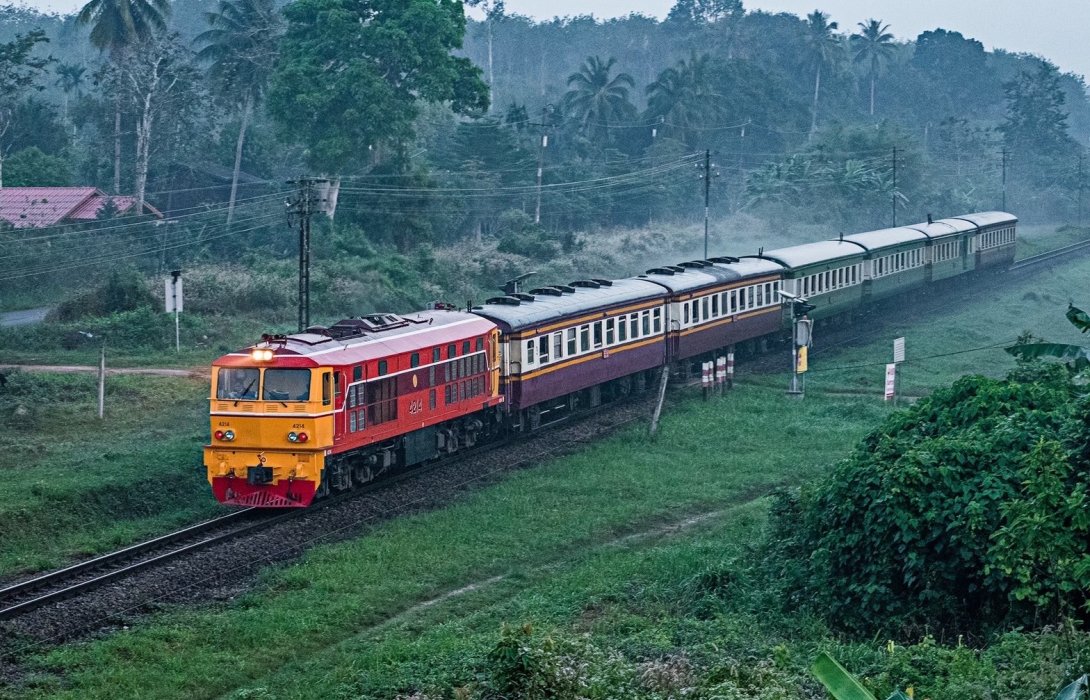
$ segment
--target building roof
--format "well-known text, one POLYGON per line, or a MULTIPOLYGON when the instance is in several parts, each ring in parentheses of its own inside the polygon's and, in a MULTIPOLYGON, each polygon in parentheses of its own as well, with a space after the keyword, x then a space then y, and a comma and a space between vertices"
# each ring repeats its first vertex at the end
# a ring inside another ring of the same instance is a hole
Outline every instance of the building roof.
MULTIPOLYGON (((120 213, 134 208, 136 198, 129 196, 111 196, 94 187, 0 187, 0 218, 16 228, 36 228, 52 226, 64 222, 71 223, 95 220, 102 209, 111 200, 120 213)), ((161 213, 145 202, 145 211, 161 218, 161 213)))

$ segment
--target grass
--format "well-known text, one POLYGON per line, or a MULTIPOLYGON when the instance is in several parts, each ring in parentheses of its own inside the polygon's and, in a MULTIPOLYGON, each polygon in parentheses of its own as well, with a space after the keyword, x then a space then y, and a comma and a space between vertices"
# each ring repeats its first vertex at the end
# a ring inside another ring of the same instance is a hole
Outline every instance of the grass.
MULTIPOLYGON (((797 683, 808 654, 817 646, 838 643, 812 621, 763 620, 762 607, 731 612, 721 631, 702 626, 700 611, 671 609, 668 602, 700 566, 714 568, 760 536, 761 495, 777 485, 799 483, 819 475, 890 409, 877 399, 892 337, 903 334, 909 339, 906 393, 924 392, 967 370, 1005 371, 1014 364, 1000 349, 981 350, 1010 340, 1025 328, 1056 341, 1082 341, 1061 316, 1069 293, 1083 288, 1090 263, 1080 262, 1031 278, 925 324, 893 326, 888 338, 812 358, 807 398, 797 403, 783 397, 781 375, 746 384, 724 399, 706 403, 686 401, 667 412, 659 441, 649 441, 638 428, 467 497, 444 510, 392 521, 356 541, 313 549, 299 564, 269 573, 260 589, 229 606, 165 612, 144 625, 97 640, 40 652, 29 650, 24 660, 39 673, 18 693, 33 697, 211 697, 245 688, 249 697, 307 697, 344 696, 391 697, 392 690, 463 683, 494 639, 498 620, 540 619, 568 634, 592 631, 596 643, 629 661, 677 650, 697 658, 719 648, 739 654, 738 664, 768 667, 768 686, 797 683), (617 539, 710 511, 723 511, 722 525, 694 539, 660 540, 648 551, 639 537, 618 548, 617 539), (496 577, 502 578, 482 588, 417 610, 420 602, 496 577), (608 586, 628 588, 628 607, 606 604, 619 594, 608 586), (783 678, 776 676, 776 658, 788 655, 783 678), (646 593, 662 605, 640 605, 646 593)), ((890 674, 873 644, 836 647, 856 666, 890 674)), ((1024 644, 1062 645, 1062 640, 1040 638, 1024 644)), ((1069 668, 1055 663, 1057 678, 1069 668)))
POLYGON ((110 376, 107 381, 105 421, 97 419, 97 377, 85 374, 34 374, 21 372, 10 375, 0 398, 0 470, 6 487, 0 491, 0 575, 54 567, 73 556, 102 552, 216 512, 216 504, 208 492, 201 463, 201 448, 207 433, 206 382, 196 380, 158 377, 110 376))

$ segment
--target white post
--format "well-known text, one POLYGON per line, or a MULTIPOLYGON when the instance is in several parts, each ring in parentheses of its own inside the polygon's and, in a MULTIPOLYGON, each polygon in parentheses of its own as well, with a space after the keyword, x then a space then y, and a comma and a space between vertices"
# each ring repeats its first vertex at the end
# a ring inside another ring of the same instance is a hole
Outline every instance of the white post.
POLYGON ((105 340, 103 340, 100 353, 99 373, 98 396, 98 418, 104 419, 104 399, 105 377, 105 340))
POLYGON ((180 353, 180 326, 179 313, 176 305, 174 314, 175 320, 176 349, 176 353, 180 353))

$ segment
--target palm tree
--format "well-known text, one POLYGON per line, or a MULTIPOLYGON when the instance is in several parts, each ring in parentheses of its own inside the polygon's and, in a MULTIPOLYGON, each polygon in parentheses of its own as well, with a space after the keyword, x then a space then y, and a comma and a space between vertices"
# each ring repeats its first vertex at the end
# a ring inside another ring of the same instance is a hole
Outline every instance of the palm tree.
POLYGON ((875 88, 877 76, 882 64, 890 59, 895 49, 893 42, 894 36, 887 32, 889 25, 883 25, 879 20, 871 19, 864 23, 858 23, 861 32, 852 36, 851 40, 855 48, 854 53, 854 63, 867 63, 870 82, 870 115, 874 116, 875 102, 875 88))
POLYGON ((693 51, 688 62, 682 60, 674 67, 664 70, 655 81, 646 88, 649 98, 648 116, 668 120, 667 129, 679 132, 684 140, 691 143, 691 132, 716 120, 724 112, 723 97, 714 91, 708 72, 709 55, 698 56, 693 51))
POLYGON ((264 96, 276 54, 281 22, 273 0, 220 0, 218 11, 205 14, 210 28, 196 37, 195 42, 205 44, 197 54, 197 59, 209 62, 208 76, 227 100, 236 104, 241 109, 241 121, 238 134, 227 218, 228 226, 232 223, 245 138, 254 109, 264 96))
POLYGON ((815 67, 815 83, 812 112, 812 122, 810 132, 811 139, 816 130, 818 105, 822 71, 823 66, 832 62, 839 57, 842 48, 839 37, 835 33, 838 28, 838 23, 829 21, 829 16, 817 9, 807 16, 808 31, 806 37, 806 41, 809 51, 809 58, 815 67))
MULTIPOLYGON (((125 61, 126 55, 132 47, 149 41, 155 34, 164 30, 170 9, 169 0, 91 0, 82 9, 77 18, 79 23, 92 25, 90 40, 93 46, 109 53, 111 61, 118 67, 125 61)), ((121 112, 121 95, 119 87, 115 85, 115 114, 114 193, 120 194, 121 112)))
POLYGON ((63 119, 66 124, 68 121, 68 113, 69 95, 74 92, 78 94, 82 93, 83 82, 83 78, 86 68, 77 64, 68 64, 62 63, 57 66, 55 71, 58 76, 55 85, 61 88, 64 96, 63 107, 63 119))
POLYGON ((571 74, 567 80, 568 89, 563 99, 566 112, 575 116, 580 122, 582 130, 586 133, 609 138, 608 128, 612 124, 631 117, 636 110, 629 101, 629 90, 634 88, 635 81, 628 73, 622 73, 609 77, 616 60, 611 58, 603 62, 598 56, 590 56, 578 72, 571 74))

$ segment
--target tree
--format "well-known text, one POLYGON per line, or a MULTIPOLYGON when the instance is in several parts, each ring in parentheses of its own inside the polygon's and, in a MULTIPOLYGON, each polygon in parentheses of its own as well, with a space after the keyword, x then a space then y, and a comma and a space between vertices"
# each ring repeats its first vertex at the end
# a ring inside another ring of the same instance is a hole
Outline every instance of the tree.
MULTIPOLYGON (((147 43, 158 33, 165 30, 170 8, 169 0, 91 0, 82 9, 76 18, 80 24, 92 24, 90 42, 101 51, 108 51, 111 63, 118 69, 122 66, 133 48, 147 43)), ((120 194, 121 130, 121 85, 114 83, 115 103, 114 136, 114 194, 120 194)), ((111 74, 115 77, 120 74, 115 71, 111 74)))
POLYGON ((739 14, 743 11, 741 0, 677 0, 667 16, 667 21, 676 22, 698 24, 702 23, 711 24, 727 17, 739 14))
POLYGON ((589 56, 578 72, 571 74, 567 80, 568 89, 563 98, 565 113, 572 115, 579 121, 581 130, 586 134, 601 137, 606 143, 612 139, 609 130, 610 125, 632 118, 636 110, 629 100, 629 90, 634 87, 635 81, 629 74, 621 72, 611 78, 610 73, 617 60, 613 58, 603 61, 598 56, 589 56))
POLYGON ((245 137, 255 108, 264 97, 276 56, 281 24, 280 17, 272 0, 220 0, 218 11, 205 14, 211 28, 196 37, 195 42, 204 44, 197 54, 197 59, 209 62, 208 76, 214 83, 221 97, 241 110, 241 120, 237 140, 227 218, 227 225, 232 224, 245 137))
POLYGON ((854 47, 854 62, 867 65, 870 87, 870 115, 874 116, 875 104, 875 87, 878 74, 882 64, 890 59, 895 49, 893 42, 893 35, 887 32, 889 25, 883 25, 879 20, 871 19, 865 23, 859 22, 861 32, 852 36, 851 40, 854 47))
POLYGON ((68 114, 69 97, 71 93, 81 94, 83 85, 83 77, 87 67, 76 64, 70 64, 60 63, 55 70, 58 77, 54 84, 61 88, 64 96, 63 103, 63 120, 66 125, 69 121, 68 114))
POLYGON ((467 59, 450 55, 461 46, 466 20, 460 3, 452 0, 298 0, 285 9, 288 24, 279 61, 270 82, 268 108, 288 139, 305 144, 308 164, 322 173, 334 174, 367 161, 371 148, 378 151, 387 146, 401 147, 412 135, 419 101, 448 102, 455 113, 473 113, 488 108, 487 86, 480 80, 480 71, 467 59))
MULTIPOLYGON (((42 30, 35 30, 23 35, 16 35, 13 41, 0 45, 0 139, 1 141, 12 126, 16 105, 20 96, 28 90, 34 89, 41 90, 38 80, 45 68, 53 59, 33 56, 37 44, 49 42, 42 30)), ((0 141, 0 188, 3 184, 3 161, 6 151, 4 144, 0 141)))
POLYGON ((175 34, 149 43, 130 54, 118 77, 124 89, 124 95, 136 115, 135 205, 134 213, 143 214, 153 130, 164 117, 182 109, 182 104, 193 96, 186 88, 197 80, 197 73, 189 61, 189 55, 181 46, 175 34))
POLYGON ((487 31, 487 57, 488 83, 490 94, 490 105, 497 105, 494 71, 493 28, 495 23, 503 19, 505 8, 504 0, 466 0, 465 4, 471 7, 481 7, 485 14, 485 23, 487 31))
POLYGON ((1005 121, 999 128, 1008 147, 1025 155, 1049 156, 1053 157, 1070 153, 1075 145, 1068 133, 1067 112, 1058 69, 1052 64, 1042 61, 1036 71, 1021 70, 1014 79, 1004 84, 1007 103, 1007 113, 1005 121))
POLYGON ((836 59, 840 57, 842 49, 839 37, 835 33, 838 28, 838 22, 829 22, 829 16, 819 10, 814 11, 807 16, 807 29, 806 40, 809 61, 814 67, 815 75, 810 134, 811 139, 817 127, 817 116, 822 70, 824 66, 834 63, 836 59))
POLYGON ((695 131, 719 120, 723 112, 723 97, 714 90, 709 70, 710 57, 706 54, 699 56, 693 51, 688 62, 681 60, 676 67, 665 69, 655 81, 646 88, 649 98, 648 115, 653 119, 663 119, 666 133, 675 133, 691 147, 699 134, 695 131))

